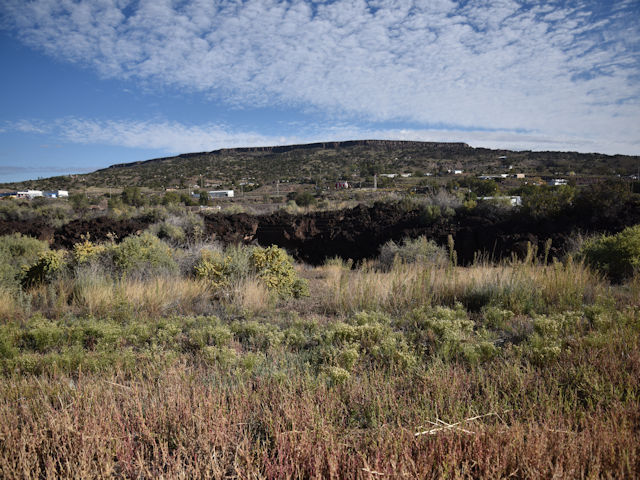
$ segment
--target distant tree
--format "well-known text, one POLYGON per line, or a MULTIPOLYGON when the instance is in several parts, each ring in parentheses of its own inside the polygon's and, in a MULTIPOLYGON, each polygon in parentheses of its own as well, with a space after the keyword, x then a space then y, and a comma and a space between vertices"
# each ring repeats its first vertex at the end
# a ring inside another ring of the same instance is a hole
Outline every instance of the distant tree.
POLYGON ((553 217, 569 211, 573 206, 574 199, 576 195, 576 188, 565 185, 556 187, 539 186, 529 193, 523 196, 522 200, 523 204, 523 210, 535 218, 553 217))
POLYGON ((295 201, 298 206, 305 207, 309 206, 315 203, 316 199, 311 192, 307 191, 298 190, 298 191, 291 195, 291 199, 295 201))
POLYGON ((493 180, 485 180, 469 177, 471 178, 461 179, 460 181, 460 185, 468 188, 479 197, 492 196, 496 194, 498 190, 498 184, 493 180))
POLYGON ((177 192, 173 191, 170 191, 165 193, 162 199, 162 204, 164 205, 168 205, 177 204, 181 202, 180 196, 177 192))
POLYGON ((186 206, 193 206, 197 205, 197 202, 187 193, 182 193, 180 196, 180 201, 186 206))
POLYGON ((199 193, 199 204, 204 206, 209 204, 209 195, 207 191, 205 190, 200 190, 199 193))
POLYGON ((89 201, 85 193, 77 193, 69 196, 69 202, 76 211, 80 211, 85 210, 89 207, 89 201))
POLYGON ((125 187, 122 192, 121 196, 123 203, 128 205, 137 207, 142 206, 147 202, 141 192, 139 187, 125 187))

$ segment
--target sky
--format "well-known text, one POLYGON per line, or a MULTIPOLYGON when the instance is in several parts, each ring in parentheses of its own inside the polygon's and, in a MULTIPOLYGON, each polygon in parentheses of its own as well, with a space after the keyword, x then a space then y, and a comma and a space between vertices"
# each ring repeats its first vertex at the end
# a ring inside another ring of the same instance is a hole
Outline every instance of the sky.
POLYGON ((222 148, 361 139, 388 139, 467 142, 471 146, 520 150, 554 150, 640 155, 640 0, 612 1, 416 0, 237 0, 1 0, 0 17, 0 182, 92 171, 112 164, 222 148))

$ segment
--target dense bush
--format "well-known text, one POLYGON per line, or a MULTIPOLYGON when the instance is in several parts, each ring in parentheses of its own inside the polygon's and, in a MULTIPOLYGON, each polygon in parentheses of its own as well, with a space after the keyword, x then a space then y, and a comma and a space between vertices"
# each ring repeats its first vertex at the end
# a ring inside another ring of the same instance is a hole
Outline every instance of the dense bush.
POLYGON ((433 240, 428 240, 425 236, 421 236, 415 239, 406 238, 400 245, 391 240, 384 244, 381 248, 378 260, 381 267, 387 270, 397 261, 405 263, 413 263, 430 264, 437 266, 446 264, 447 260, 447 252, 441 247, 436 244, 433 240))
POLYGON ((534 218, 550 218, 557 217, 571 210, 576 194, 576 188, 568 185, 562 185, 557 187, 539 186, 523 193, 522 198, 522 210, 527 214, 534 218))
POLYGON ((114 264, 120 272, 125 273, 171 272, 177 270, 177 265, 173 257, 169 246, 156 237, 148 233, 137 236, 131 236, 112 248, 114 264))
POLYGON ((208 250, 202 250, 200 261, 194 267, 194 272, 196 277, 210 282, 213 287, 217 289, 230 286, 231 280, 231 258, 220 252, 208 250))
POLYGON ((274 245, 267 248, 255 248, 251 253, 250 259, 252 267, 259 278, 266 284, 268 288, 276 292, 280 297, 288 297, 292 296, 296 298, 309 295, 308 286, 306 281, 298 277, 293 266, 292 260, 284 250, 274 245))
POLYGON ((627 228, 621 232, 615 235, 605 235, 585 241, 579 253, 590 266, 605 274, 611 279, 618 282, 630 277, 636 273, 640 267, 640 225, 627 228))
POLYGON ((439 307, 426 307, 415 309, 400 321, 400 325, 406 332, 407 336, 415 346, 422 354, 430 357, 436 355, 445 360, 463 359, 471 363, 490 358, 497 353, 497 349, 489 339, 485 332, 474 330, 475 324, 468 316, 466 310, 458 303, 455 308, 439 307))
POLYGON ((38 255, 49 250, 48 243, 17 233, 0 237, 0 269, 0 286, 12 288, 18 285, 23 272, 22 265, 30 265, 38 260, 38 255))
POLYGON ((58 251, 44 251, 39 253, 37 261, 32 265, 28 267, 23 267, 24 271, 22 279, 22 286, 27 287, 49 282, 67 266, 65 251, 60 250, 58 251))
POLYGON ((222 252, 203 248, 200 253, 200 260, 193 266, 196 277, 209 281, 216 289, 227 288, 251 276, 257 277, 272 292, 282 298, 308 296, 308 286, 305 280, 299 278, 294 268, 292 260, 284 250, 274 245, 268 248, 254 247, 230 246, 222 252))

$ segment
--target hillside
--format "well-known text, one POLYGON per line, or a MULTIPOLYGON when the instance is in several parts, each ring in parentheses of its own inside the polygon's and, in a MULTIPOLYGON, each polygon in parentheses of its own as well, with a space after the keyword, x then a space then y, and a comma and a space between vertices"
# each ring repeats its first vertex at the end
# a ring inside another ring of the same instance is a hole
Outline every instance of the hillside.
POLYGON ((223 149, 210 152, 191 153, 125 164, 118 164, 88 174, 56 177, 2 185, 6 188, 63 188, 142 186, 153 188, 182 187, 198 183, 205 187, 226 187, 244 182, 261 184, 277 181, 307 181, 317 183, 330 183, 341 179, 363 181, 375 173, 438 173, 453 169, 461 169, 474 174, 504 172, 512 165, 512 170, 537 175, 560 175, 572 172, 581 175, 630 175, 636 173, 640 160, 638 156, 587 154, 572 152, 544 152, 497 150, 472 147, 464 143, 447 143, 379 140, 360 140, 356 141, 316 143, 301 145, 223 149))

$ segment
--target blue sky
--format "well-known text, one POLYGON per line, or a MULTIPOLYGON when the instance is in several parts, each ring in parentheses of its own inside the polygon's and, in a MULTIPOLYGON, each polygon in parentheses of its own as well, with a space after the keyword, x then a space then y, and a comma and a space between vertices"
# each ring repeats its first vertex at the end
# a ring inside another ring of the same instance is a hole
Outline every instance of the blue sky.
POLYGON ((556 1, 530 2, 506 0, 428 0, 258 1, 210 0, 2 0, 0 10, 0 182, 94 170, 111 164, 227 147, 269 145, 366 138, 467 142, 471 145, 498 148, 640 154, 640 1, 556 1))

